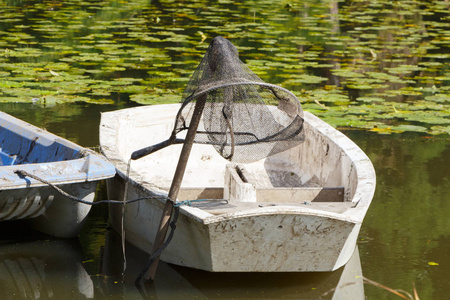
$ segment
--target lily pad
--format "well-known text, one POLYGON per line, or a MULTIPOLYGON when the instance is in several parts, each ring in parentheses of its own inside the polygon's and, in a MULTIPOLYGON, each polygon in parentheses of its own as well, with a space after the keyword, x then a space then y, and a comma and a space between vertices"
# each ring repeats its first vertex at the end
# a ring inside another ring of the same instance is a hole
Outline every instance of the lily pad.
POLYGON ((329 2, 307 0, 303 3, 281 4, 266 0, 260 0, 258 4, 228 0, 211 2, 207 6, 197 1, 155 3, 132 0, 128 1, 77 1, 55 2, 29 1, 24 5, 15 5, 10 1, 0 6, 0 101, 30 101, 35 96, 53 103, 80 101, 91 103, 109 103, 119 95, 128 101, 142 104, 178 102, 185 86, 202 57, 212 37, 222 35, 228 38, 237 46, 241 59, 263 80, 292 90, 300 99, 304 108, 310 110, 339 127, 369 129, 382 133, 405 131, 425 131, 431 134, 445 133, 450 112, 450 79, 448 64, 450 41, 448 32, 450 19, 445 1, 398 1, 394 2, 376 1, 339 2, 339 8, 331 13, 329 2))
POLYGON ((408 131, 415 132, 426 132, 427 130, 427 128, 422 126, 403 124, 405 125, 401 125, 393 126, 391 127, 392 131, 399 132, 404 132, 408 131))

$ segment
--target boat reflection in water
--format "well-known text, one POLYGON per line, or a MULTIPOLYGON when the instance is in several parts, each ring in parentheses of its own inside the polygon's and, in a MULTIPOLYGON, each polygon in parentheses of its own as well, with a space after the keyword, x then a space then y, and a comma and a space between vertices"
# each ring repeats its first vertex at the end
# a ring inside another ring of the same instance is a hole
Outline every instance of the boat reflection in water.
POLYGON ((73 298, 82 299, 94 297, 94 284, 90 277, 82 265, 83 257, 80 245, 78 240, 55 239, 47 237, 41 239, 29 241, 14 241, 10 243, 0 243, 0 299, 4 300, 13 299, 56 299, 73 298))
POLYGON ((348 263, 343 267, 333 272, 295 273, 213 273, 160 262, 156 278, 152 285, 135 287, 134 282, 143 267, 142 263, 149 255, 127 243, 126 247, 127 269, 122 277, 123 262, 120 236, 113 230, 107 230, 105 245, 101 254, 98 274, 88 274, 82 263, 84 258, 79 239, 54 239, 44 235, 26 239, 2 239, 0 243, 0 299, 109 299, 113 298, 142 299, 152 298, 163 299, 253 298, 324 299, 364 299, 364 290, 360 260, 357 248, 348 263))
POLYGON ((246 298, 297 299, 350 299, 355 300, 364 299, 364 288, 358 247, 347 264, 334 272, 254 273, 214 273, 168 264, 164 262, 160 262, 155 280, 152 285, 135 287, 134 281, 145 266, 141 264, 148 259, 148 255, 130 244, 126 243, 126 270, 123 277, 123 261, 120 236, 113 230, 109 230, 107 234, 104 248, 100 273, 105 276, 101 283, 102 295, 109 297, 122 293, 128 297, 136 296, 140 298, 173 299, 187 299, 228 298, 242 299, 246 298))

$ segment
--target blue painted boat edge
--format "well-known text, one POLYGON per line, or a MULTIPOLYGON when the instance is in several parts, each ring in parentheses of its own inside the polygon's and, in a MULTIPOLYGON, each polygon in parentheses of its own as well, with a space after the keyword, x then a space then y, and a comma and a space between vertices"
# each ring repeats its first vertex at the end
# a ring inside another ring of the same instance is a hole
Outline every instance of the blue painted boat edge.
MULTIPOLYGON (((6 133, 14 132, 15 136, 30 140, 39 137, 39 141, 43 141, 47 144, 57 144, 69 150, 74 159, 67 159, 56 161, 19 164, 0 165, 0 190, 8 189, 23 188, 34 186, 45 186, 43 183, 31 178, 22 178, 14 171, 21 170, 27 172, 54 184, 66 184, 90 181, 95 181, 110 178, 116 174, 116 170, 113 164, 100 154, 80 146, 75 143, 46 131, 3 112, 0 112, 0 129, 6 130, 6 133)), ((4 156, 8 155, 6 152, 4 156)))
MULTIPOLYGON (((62 146, 73 151, 70 155, 74 158, 80 158, 80 153, 85 148, 77 144, 38 127, 19 119, 4 112, 0 112, 0 135, 6 135, 10 133, 13 133, 15 137, 19 138, 20 137, 27 140, 38 140, 40 144, 46 147, 53 144, 61 145, 62 146)), ((0 146, 1 148, 3 149, 5 148, 0 146)))
POLYGON ((32 178, 20 176, 14 172, 19 170, 24 171, 53 184, 57 185, 64 184, 71 184, 85 182, 97 181, 113 177, 116 173, 116 169, 112 164, 95 154, 90 154, 85 157, 77 159, 64 161, 45 163, 4 166, 0 167, 0 190, 45 186, 46 184, 32 178))

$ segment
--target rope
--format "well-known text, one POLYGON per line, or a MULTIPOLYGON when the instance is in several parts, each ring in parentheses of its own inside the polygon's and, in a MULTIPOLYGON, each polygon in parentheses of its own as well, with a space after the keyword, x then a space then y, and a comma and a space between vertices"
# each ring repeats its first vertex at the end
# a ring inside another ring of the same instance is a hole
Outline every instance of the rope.
POLYGON ((135 281, 135 285, 138 286, 140 282, 147 272, 153 263, 161 254, 164 251, 171 241, 173 237, 175 231, 179 213, 179 206, 174 206, 174 212, 172 217, 172 221, 170 223, 171 230, 164 244, 150 257, 148 262, 147 264, 139 274, 135 281))
MULTIPOLYGON (((125 245, 126 245, 124 221, 125 219, 125 212, 126 200, 128 192, 128 180, 126 180, 125 183, 124 193, 122 201, 123 206, 122 207, 121 228, 121 236, 122 240, 121 241, 123 260, 123 266, 122 275, 124 275, 126 270, 127 264, 126 254, 125 245)), ((129 177, 131 162, 131 157, 128 162, 127 171, 127 178, 129 177)))
POLYGON ((226 199, 198 199, 194 200, 189 200, 179 201, 174 203, 174 207, 179 207, 184 205, 191 206, 192 206, 192 203, 199 202, 216 201, 222 201, 228 204, 228 200, 226 199))
MULTIPOLYGON (((231 148, 230 152, 232 152, 227 157, 223 157, 226 159, 230 159, 234 156, 235 148, 235 141, 234 132, 229 116, 226 114, 225 109, 225 105, 222 110, 222 113, 225 120, 227 124, 227 126, 230 132, 231 144, 231 148)), ((224 144, 221 150, 223 151, 223 147, 225 146, 224 144)), ((222 154, 223 156, 223 153, 222 154)))
POLYGON ((69 194, 60 188, 50 182, 46 181, 46 180, 34 175, 22 170, 17 170, 13 172, 17 174, 22 178, 29 177, 36 180, 48 185, 57 191, 61 194, 70 199, 77 202, 89 205, 108 204, 128 204, 139 201, 146 200, 150 200, 154 199, 155 200, 159 199, 163 200, 167 200, 169 198, 163 196, 159 197, 155 196, 147 197, 143 197, 125 201, 111 200, 103 200, 94 202, 86 201, 82 199, 69 194))
POLYGON ((125 200, 127 190, 127 186, 126 186, 124 199, 122 201, 114 200, 102 200, 94 202, 90 202, 74 196, 67 193, 57 186, 39 177, 22 170, 17 170, 13 172, 17 174, 22 178, 29 177, 36 180, 48 185, 66 197, 74 201, 85 204, 89 205, 108 204, 119 204, 124 205, 144 200, 169 200, 174 202, 174 207, 179 207, 185 205, 192 206, 192 203, 198 202, 215 201, 224 201, 226 204, 229 201, 225 199, 200 199, 179 201, 175 202, 166 196, 157 196, 143 197, 130 200, 125 200))
MULTIPOLYGON (((130 200, 126 200, 128 186, 126 183, 123 201, 111 200, 104 200, 93 202, 86 201, 71 195, 55 185, 39 177, 22 170, 17 170, 13 172, 22 178, 29 177, 48 185, 66 197, 74 201, 88 205, 109 204, 122 204, 124 209, 126 204, 144 200, 156 199, 171 200, 174 206, 174 213, 172 217, 172 221, 170 223, 171 230, 164 244, 150 257, 149 261, 145 267, 134 282, 137 286, 154 261, 159 257, 172 240, 176 227, 176 223, 178 219, 179 211, 180 206, 186 205, 191 206, 193 202, 218 201, 226 201, 227 204, 229 200, 223 199, 206 199, 188 200, 175 202, 167 197, 158 197, 154 196, 150 197, 143 197, 130 200)), ((124 268, 123 272, 125 272, 126 267, 124 230, 123 217, 122 220, 122 249, 124 257, 124 268)), ((124 213, 123 209, 122 213, 124 213)))

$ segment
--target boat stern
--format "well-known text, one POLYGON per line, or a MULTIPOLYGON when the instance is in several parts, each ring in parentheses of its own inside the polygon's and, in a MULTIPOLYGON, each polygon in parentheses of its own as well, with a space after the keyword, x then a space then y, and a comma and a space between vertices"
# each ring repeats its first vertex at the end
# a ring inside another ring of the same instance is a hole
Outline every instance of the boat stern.
POLYGON ((212 267, 211 271, 246 272, 303 272, 332 271, 343 265, 339 258, 347 246, 356 245, 352 241, 355 231, 359 231, 357 224, 345 220, 312 214, 301 214, 283 213, 278 211, 277 213, 266 213, 219 221, 209 226, 209 232, 211 241, 212 267))

